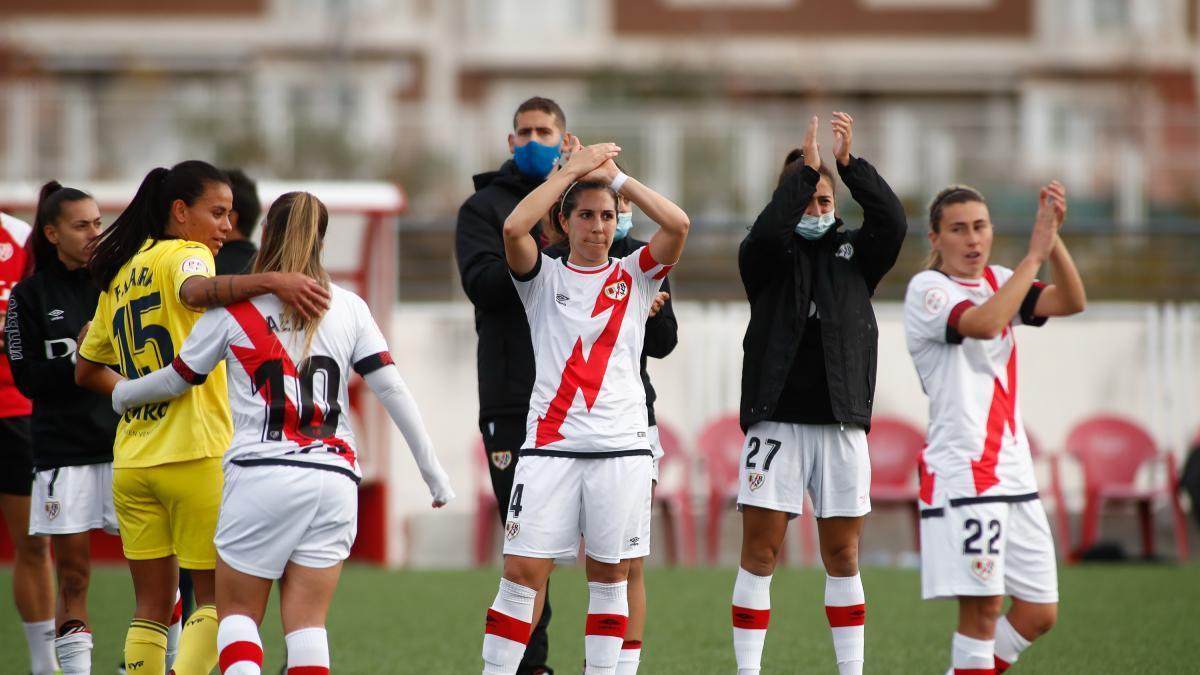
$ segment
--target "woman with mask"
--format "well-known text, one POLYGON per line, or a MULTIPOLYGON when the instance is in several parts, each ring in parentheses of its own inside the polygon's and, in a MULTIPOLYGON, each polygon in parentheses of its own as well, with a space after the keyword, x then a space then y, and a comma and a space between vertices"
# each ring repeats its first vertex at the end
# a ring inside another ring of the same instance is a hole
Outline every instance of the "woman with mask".
POLYGON ((95 312, 99 294, 85 267, 102 228, 98 205, 88 194, 52 181, 42 187, 31 237, 34 273, 15 287, 9 299, 5 341, 16 387, 33 402, 32 439, 34 479, 29 534, 51 536, 59 591, 55 615, 55 650, 63 674, 90 673, 93 638, 87 610, 87 598, 90 576, 90 530, 118 531, 112 499, 112 448, 118 420, 108 400, 75 385, 76 337, 95 312))
MULTIPOLYGON (((107 396, 119 377, 109 366, 115 366, 125 377, 138 377, 169 364, 205 308, 229 304, 272 292, 311 317, 327 308, 328 292, 312 279, 296 272, 214 277, 213 253, 221 247, 231 227, 232 193, 225 173, 202 161, 186 161, 169 168, 155 168, 147 174, 127 208, 101 236, 88 263, 91 275, 102 291, 95 314, 79 347, 75 374, 77 383, 107 396)), ((197 608, 184 626, 174 670, 177 675, 208 673, 217 664, 214 574, 216 555, 213 539, 222 485, 220 457, 228 447, 232 431, 222 368, 203 385, 170 403, 150 404, 126 411, 119 424, 114 448, 113 497, 125 556, 129 562, 137 606, 124 643, 127 670, 145 675, 160 675, 165 671, 167 638, 181 567, 192 571, 197 608)))
MULTIPOLYGON (((641 361, 641 376, 645 389, 650 444, 652 452, 652 498, 659 478, 659 464, 663 453, 655 420, 654 403, 657 398, 646 367, 647 357, 664 358, 672 352, 678 341, 678 325, 670 298, 669 278, 665 278, 650 308, 645 327, 644 346, 641 361)), ((615 675, 634 675, 638 669, 642 649, 647 610, 644 570, 645 558, 631 558, 628 580, 629 620, 615 675)), ((630 234, 633 224, 633 203, 624 196, 618 196, 617 222, 608 255, 613 258, 625 257, 647 244, 630 234)), ((569 256, 570 251, 565 232, 557 225, 559 209, 557 203, 548 216, 549 227, 543 224, 543 230, 559 242, 544 250, 547 255, 556 259, 569 256)))
POLYGON ((810 119, 803 149, 790 152, 772 199, 752 225, 739 250, 739 268, 752 313, 745 335, 740 416, 746 439, 740 458, 738 507, 742 511, 743 541, 732 605, 733 640, 739 675, 758 674, 770 611, 770 584, 789 519, 801 513, 807 491, 817 520, 821 557, 827 573, 824 604, 831 629, 838 670, 843 675, 862 672, 864 657, 865 600, 858 568, 858 546, 864 515, 869 512, 870 466, 865 435, 870 423, 877 355, 877 327, 870 299, 879 282, 895 262, 906 231, 905 213, 897 197, 869 163, 850 154, 854 120, 847 114, 833 114, 834 154, 839 176, 863 211, 862 228, 844 232, 836 215, 833 174, 822 165, 817 142, 818 117, 810 119))
POLYGON ((1042 188, 1027 255, 1014 270, 990 263, 993 232, 987 205, 979 191, 961 185, 943 189, 931 203, 929 237, 933 249, 927 270, 913 277, 905 297, 906 343, 930 403, 929 431, 919 468, 920 482, 922 595, 925 599, 958 598, 958 626, 952 640, 952 673, 1004 673, 1030 643, 1051 629, 1056 620, 1058 596, 1055 554, 1050 528, 1038 495, 1028 439, 1019 410, 1015 326, 1043 326, 1049 317, 1080 313, 1086 305, 1085 287, 1064 243, 1058 236, 1067 208, 1064 186, 1055 181, 1042 188), (1055 284, 1047 285, 1035 279, 1040 266, 1048 259, 1055 284), (1001 616, 1005 595, 1013 596, 1008 615, 1001 616))
POLYGON ((113 407, 120 411, 174 398, 197 386, 222 363, 228 365, 230 402, 236 421, 232 444, 224 457, 225 488, 215 537, 219 559, 217 569, 218 644, 222 674, 256 675, 262 672, 263 654, 259 629, 274 580, 280 583, 280 606, 290 673, 329 673, 331 665, 325 621, 343 562, 349 555, 357 528, 357 485, 361 479, 354 434, 349 425, 347 384, 355 371, 379 398, 407 441, 437 509, 455 496, 433 449, 416 404, 395 367, 383 335, 362 298, 331 283, 320 259, 329 216, 323 202, 307 192, 292 192, 279 197, 268 211, 255 273, 301 273, 316 280, 333 294, 330 309, 319 318, 307 318, 272 294, 204 312, 171 365, 143 377, 118 383, 112 392, 113 407))

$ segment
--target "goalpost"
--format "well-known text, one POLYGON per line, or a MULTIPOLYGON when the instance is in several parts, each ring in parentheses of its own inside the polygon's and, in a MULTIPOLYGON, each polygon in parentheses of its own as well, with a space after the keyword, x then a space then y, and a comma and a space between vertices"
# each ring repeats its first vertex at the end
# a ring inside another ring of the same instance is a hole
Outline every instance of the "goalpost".
MULTIPOLYGON (((382 182, 264 181, 257 183, 264 214, 275 198, 289 191, 303 190, 315 194, 328 208, 330 220, 324 244, 323 263, 335 282, 363 297, 389 343, 393 343, 391 332, 398 279, 397 217, 407 209, 407 196, 400 185, 382 182)), ((360 486, 358 534, 351 557, 379 565, 389 562, 389 551, 397 545, 388 535, 402 529, 389 521, 392 512, 389 506, 388 481, 391 460, 390 433, 392 424, 381 404, 364 389, 362 379, 354 374, 349 386, 352 427, 355 431, 364 478, 360 486)), ((111 223, 137 191, 136 182, 83 182, 74 184, 96 198, 106 225, 111 223)), ((0 210, 32 224, 39 186, 30 182, 0 183, 0 210)), ((123 560, 118 538, 93 531, 93 557, 99 560, 123 560)), ((0 532, 0 561, 12 560, 12 551, 9 536, 0 532)), ((261 237, 260 226, 252 237, 257 243, 261 237)))

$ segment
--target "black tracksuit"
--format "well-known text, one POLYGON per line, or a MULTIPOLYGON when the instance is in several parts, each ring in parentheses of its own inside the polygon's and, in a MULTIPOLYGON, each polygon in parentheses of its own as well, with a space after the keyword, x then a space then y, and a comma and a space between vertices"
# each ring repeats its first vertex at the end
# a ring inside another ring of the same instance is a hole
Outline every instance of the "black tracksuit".
MULTIPOLYGON (((458 214, 455 236, 455 251, 463 288, 475 309, 475 326, 478 337, 477 362, 480 427, 501 523, 506 519, 519 451, 525 439, 525 422, 535 378, 535 364, 530 332, 523 306, 516 292, 505 257, 502 231, 504 222, 520 201, 543 181, 521 174, 512 160, 507 160, 498 170, 474 176, 475 193, 464 202, 458 214)), ((517 674, 523 675, 545 665, 548 652, 546 629, 552 616, 548 593, 539 623, 533 631, 517 674)), ((540 230, 535 227, 531 235, 540 239, 540 230)))
MULTIPOLYGON (((672 352, 678 341, 678 323, 674 314, 672 300, 668 298, 658 313, 647 319, 640 368, 646 396, 648 425, 656 425, 654 406, 656 395, 647 370, 647 357, 664 358, 672 352)), ((623 259, 647 243, 631 236, 627 236, 611 244, 609 251, 610 256, 623 259)), ((567 256, 570 250, 566 242, 549 248, 544 251, 549 257, 558 258, 567 256)), ((661 291, 670 293, 669 278, 664 278, 661 291)))
POLYGON ((84 324, 92 319, 98 302, 99 292, 85 269, 70 271, 57 259, 14 287, 10 296, 6 326, 7 349, 16 387, 33 402, 32 441, 35 470, 113 462, 113 444, 119 417, 112 409, 110 399, 77 386, 74 381, 76 340, 84 324))
POLYGON ((899 199, 869 163, 853 156, 845 167, 838 165, 839 176, 865 214, 862 228, 843 232, 840 219, 822 238, 810 242, 793 231, 813 197, 820 174, 808 167, 785 177, 743 241, 739 251, 739 269, 752 312, 744 339, 740 418, 743 430, 762 420, 801 423, 851 423, 869 429, 875 384, 878 330, 870 298, 879 281, 895 263, 907 229, 905 214, 899 199), (806 327, 819 328, 820 334, 805 339, 806 327))

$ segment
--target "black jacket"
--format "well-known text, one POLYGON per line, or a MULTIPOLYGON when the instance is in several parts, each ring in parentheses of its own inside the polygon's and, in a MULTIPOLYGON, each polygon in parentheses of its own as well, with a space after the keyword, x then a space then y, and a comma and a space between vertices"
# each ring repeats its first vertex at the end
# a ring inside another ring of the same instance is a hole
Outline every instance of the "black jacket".
POLYGON ((257 251, 256 245, 251 240, 235 240, 226 242, 218 251, 215 257, 216 275, 234 275, 247 274, 251 272, 257 251))
MULTIPOLYGON (((648 423, 653 426, 656 422, 654 407, 656 395, 647 370, 647 358, 651 357, 660 359, 664 358, 672 352, 678 341, 678 324, 673 309, 673 301, 669 296, 660 311, 654 316, 647 319, 645 336, 641 359, 641 376, 644 385, 647 405, 648 423)), ((627 236, 611 244, 609 251, 610 256, 616 258, 626 257, 647 243, 631 236, 627 236)), ((546 249, 544 253, 554 258, 561 258, 568 254, 569 248, 565 242, 546 249)), ((669 278, 664 278, 660 291, 670 293, 669 278)))
MULTIPOLYGON (((480 420, 509 415, 526 417, 535 377, 535 365, 530 333, 524 309, 516 292, 505 257, 502 230, 504 222, 519 202, 543 181, 522 175, 510 159, 499 170, 476 175, 473 180, 477 191, 460 207, 456 226, 455 249, 463 288, 475 308, 475 324, 478 337, 477 360, 480 420)), ((541 232, 536 227, 530 236, 539 237, 541 232)))
POLYGON ((875 384, 878 330, 870 298, 880 280, 895 263, 907 229, 905 214, 899 199, 869 163, 853 156, 846 167, 838 166, 839 176, 865 214, 862 228, 852 231, 841 231, 841 220, 820 240, 808 241, 793 232, 814 193, 820 175, 809 167, 785 177, 739 247, 739 269, 752 312, 744 339, 740 418, 743 431, 759 421, 772 419, 801 339, 811 298, 820 314, 827 382, 813 382, 811 386, 827 386, 834 417, 840 422, 857 424, 869 429, 875 384))
POLYGON ((74 381, 76 340, 82 326, 93 318, 100 293, 85 269, 70 271, 56 258, 53 263, 15 286, 11 292, 5 329, 8 354, 17 388, 33 402, 32 425, 32 443, 35 469, 40 470, 113 461, 113 444, 119 417, 113 412, 110 399, 78 387, 74 381))

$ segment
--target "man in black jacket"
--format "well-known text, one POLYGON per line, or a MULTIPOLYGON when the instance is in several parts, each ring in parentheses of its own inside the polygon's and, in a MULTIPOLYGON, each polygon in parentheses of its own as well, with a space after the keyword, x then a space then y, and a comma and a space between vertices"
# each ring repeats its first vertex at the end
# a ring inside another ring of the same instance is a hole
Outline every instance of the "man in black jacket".
MULTIPOLYGON (((513 284, 505 257, 502 233, 503 224, 516 205, 545 179, 567 145, 566 120, 561 108, 551 99, 536 97, 524 101, 517 109, 508 143, 513 156, 497 170, 474 176, 476 192, 460 207, 456 228, 456 256, 464 290, 474 306, 478 339, 477 360, 479 395, 479 421, 501 525, 505 522, 518 456, 526 436, 526 421, 535 373, 533 350, 524 310, 513 284)), ((553 673, 545 664, 548 651, 546 628, 552 615, 548 597, 529 641, 518 674, 553 673)), ((530 235, 540 239, 541 233, 536 227, 530 235)))

